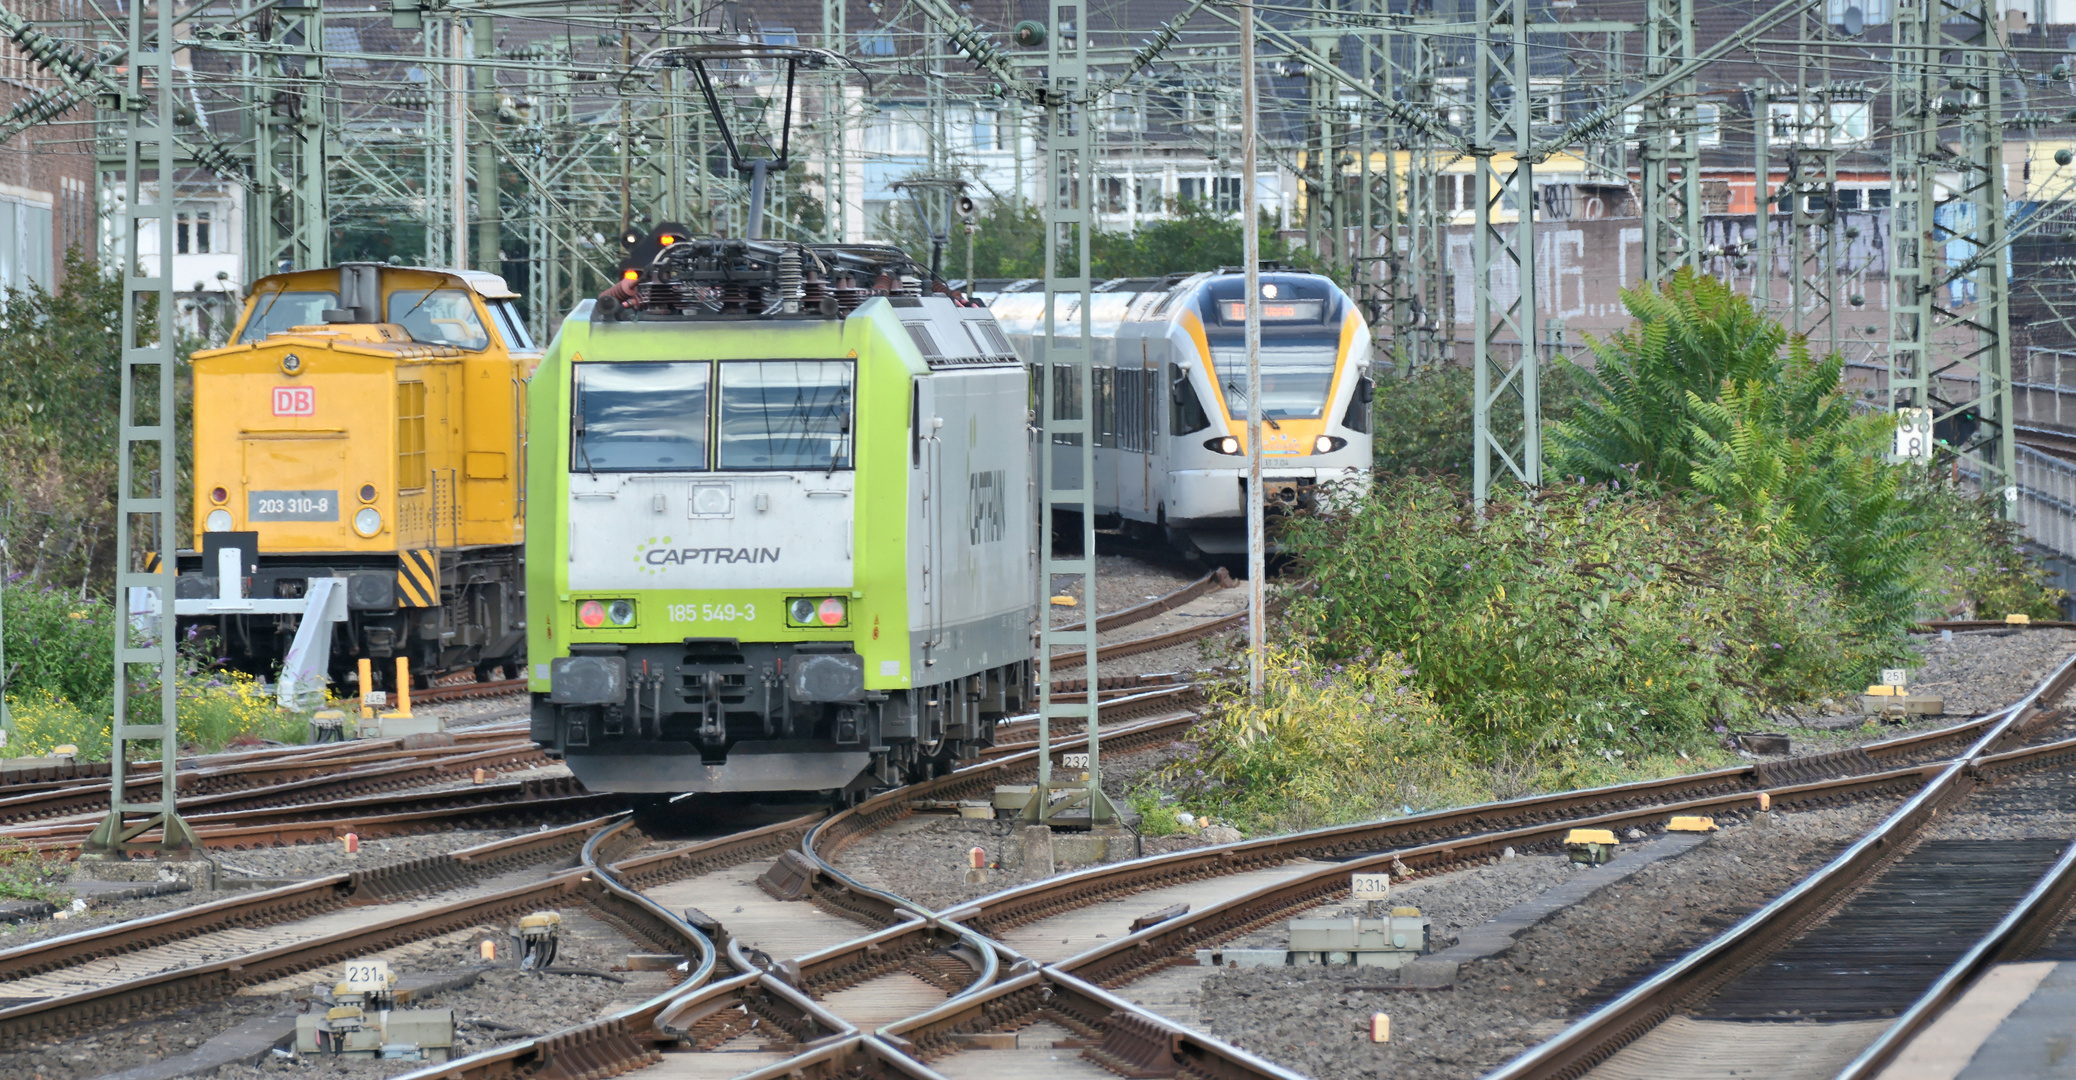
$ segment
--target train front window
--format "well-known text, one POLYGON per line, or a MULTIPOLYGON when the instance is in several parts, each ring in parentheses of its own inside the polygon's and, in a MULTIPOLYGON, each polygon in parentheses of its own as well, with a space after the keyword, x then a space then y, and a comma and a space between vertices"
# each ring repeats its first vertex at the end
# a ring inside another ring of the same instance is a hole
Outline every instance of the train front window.
POLYGON ((323 291, 283 291, 262 294, 256 297, 253 314, 238 339, 239 344, 260 342, 270 334, 285 332, 296 326, 320 326, 325 324, 324 311, 339 307, 338 293, 323 291))
POLYGON ((704 471, 708 468, 708 403, 712 364, 703 362, 582 363, 574 365, 572 416, 572 472, 605 472, 704 471))
POLYGON ((477 314, 470 292, 460 289, 396 290, 388 298, 388 322, 402 325, 414 342, 449 345, 468 351, 480 351, 489 345, 489 336, 477 314))
MULTIPOLYGON (((1323 414, 1334 375, 1339 345, 1337 340, 1315 342, 1263 343, 1261 347, 1261 393, 1264 419, 1316 419, 1323 414)), ((1247 394, 1247 358, 1244 346, 1237 348, 1212 348, 1212 355, 1217 368, 1220 388, 1230 416, 1237 421, 1250 415, 1247 394)))
POLYGON ((726 470, 829 470, 852 467, 852 426, 854 365, 851 361, 734 361, 721 364, 719 399, 719 468, 726 470))

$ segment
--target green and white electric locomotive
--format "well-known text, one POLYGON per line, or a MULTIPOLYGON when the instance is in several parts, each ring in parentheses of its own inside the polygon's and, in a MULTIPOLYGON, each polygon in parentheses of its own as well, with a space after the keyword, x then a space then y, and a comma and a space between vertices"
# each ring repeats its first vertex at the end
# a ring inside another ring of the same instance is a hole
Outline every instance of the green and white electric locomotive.
POLYGON ((756 240, 688 240, 662 232, 611 293, 568 316, 531 381, 529 396, 527 612, 534 737, 595 792, 859 791, 940 772, 989 743, 996 719, 1034 707, 1033 644, 1038 621, 1029 386, 1025 369, 987 309, 924 288, 925 273, 895 248, 756 240))

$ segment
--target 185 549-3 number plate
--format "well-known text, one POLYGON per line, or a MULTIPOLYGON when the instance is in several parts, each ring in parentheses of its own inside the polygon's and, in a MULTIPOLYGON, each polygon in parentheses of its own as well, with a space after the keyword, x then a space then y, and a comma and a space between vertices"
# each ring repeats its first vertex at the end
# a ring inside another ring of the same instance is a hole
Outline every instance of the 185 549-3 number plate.
POLYGON ((339 499, 337 490, 275 490, 249 492, 247 520, 251 522, 335 522, 339 520, 339 499))

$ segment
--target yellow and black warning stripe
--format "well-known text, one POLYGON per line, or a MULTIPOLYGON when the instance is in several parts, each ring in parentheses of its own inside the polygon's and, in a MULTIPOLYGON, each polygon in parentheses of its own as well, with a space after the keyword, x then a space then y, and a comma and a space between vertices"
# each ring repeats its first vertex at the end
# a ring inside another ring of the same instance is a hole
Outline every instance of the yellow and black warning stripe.
POLYGON ((399 604, 403 607, 438 607, 441 602, 439 559, 437 550, 405 550, 401 555, 396 581, 396 587, 399 604))
POLYGON ((156 574, 160 572, 162 563, 158 552, 145 552, 143 563, 143 572, 147 574, 156 574))

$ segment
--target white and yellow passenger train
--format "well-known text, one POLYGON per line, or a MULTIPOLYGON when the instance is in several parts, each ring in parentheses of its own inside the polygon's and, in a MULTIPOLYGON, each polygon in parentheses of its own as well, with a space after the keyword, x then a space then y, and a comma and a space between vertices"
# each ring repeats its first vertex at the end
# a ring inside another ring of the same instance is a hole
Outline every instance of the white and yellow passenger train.
MULTIPOLYGON (((1186 552, 1216 558, 1245 552, 1247 420, 1244 274, 1225 270, 1152 279, 1119 279, 1098 284, 1091 296, 1095 503, 1100 525, 1165 540, 1186 552)), ((1264 500, 1273 511, 1308 506, 1332 489, 1358 491, 1366 487, 1372 460, 1370 338, 1358 305, 1329 278, 1304 272, 1267 271, 1260 274, 1264 500)), ((1041 363, 1045 307, 1041 280, 976 282, 975 296, 985 301, 1026 362, 1041 363)), ((1079 298, 1062 297, 1054 317, 1056 335, 1078 333, 1079 298)), ((1062 467, 1079 456, 1061 453, 1062 467)))

